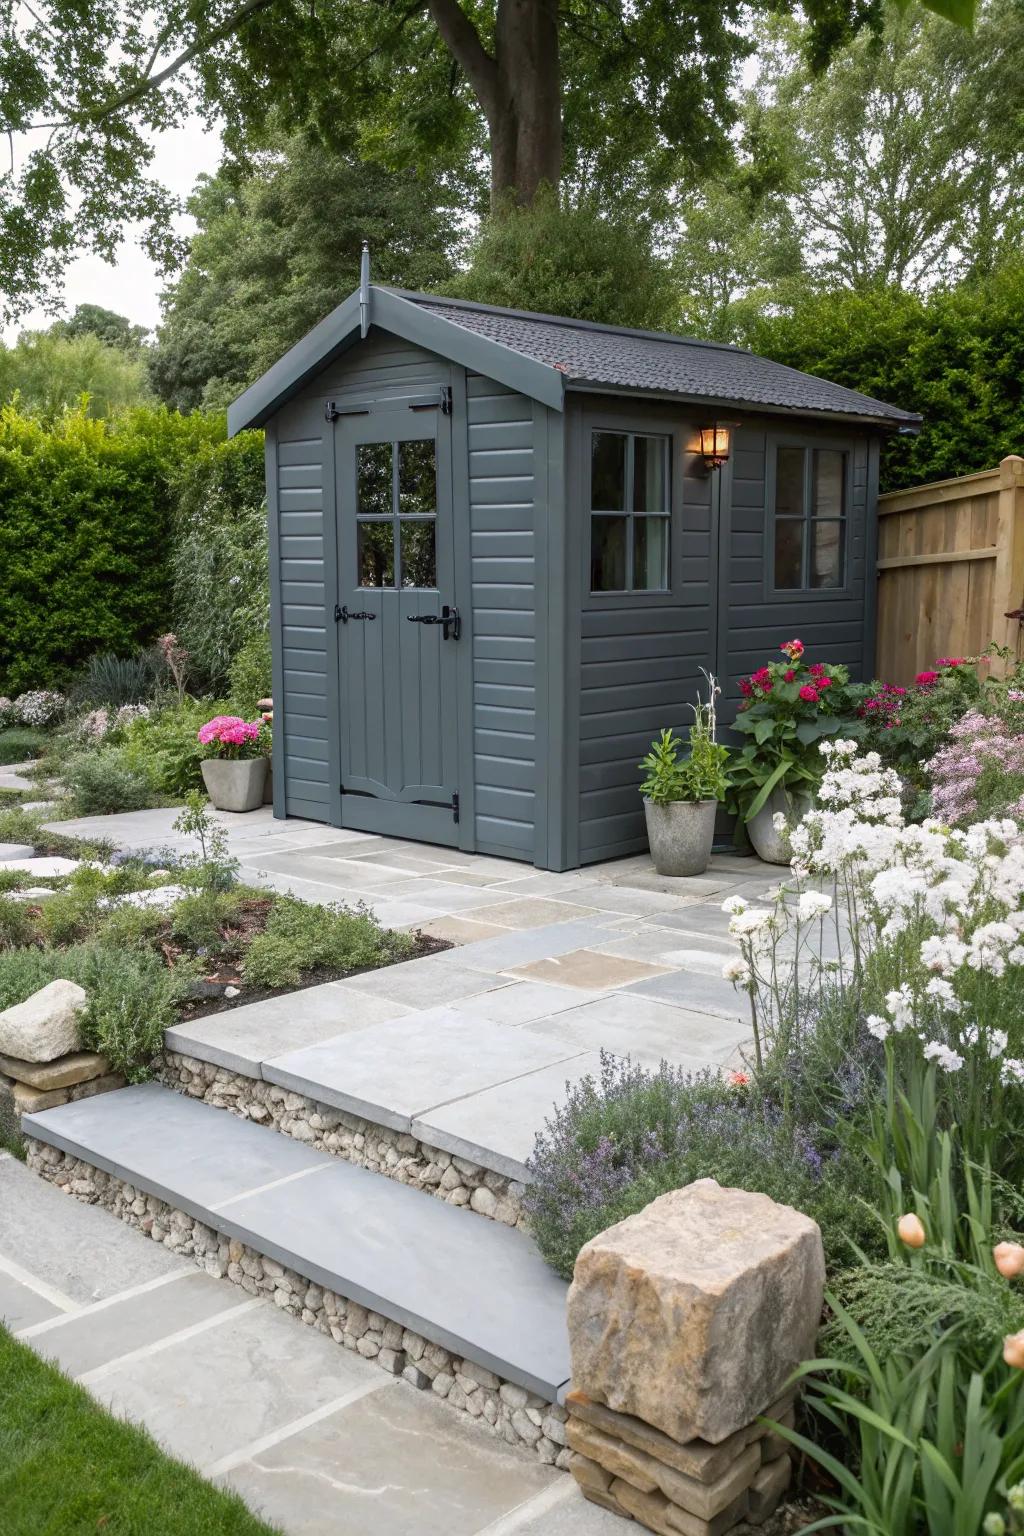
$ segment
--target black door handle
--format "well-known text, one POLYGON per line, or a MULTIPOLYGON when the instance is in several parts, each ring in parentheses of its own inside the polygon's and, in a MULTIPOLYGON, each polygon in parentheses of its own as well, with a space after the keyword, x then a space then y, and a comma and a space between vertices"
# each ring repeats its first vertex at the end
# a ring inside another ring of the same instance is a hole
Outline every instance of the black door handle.
POLYGON ((334 608, 334 622, 346 623, 350 620, 359 620, 374 621, 377 617, 376 613, 369 611, 350 612, 346 606, 340 607, 336 604, 334 608))
POLYGON ((407 615, 407 621, 427 625, 441 625, 443 629, 443 636, 445 640, 451 638, 459 640, 461 632, 461 619, 459 611, 456 607, 445 604, 442 608, 441 614, 407 615))

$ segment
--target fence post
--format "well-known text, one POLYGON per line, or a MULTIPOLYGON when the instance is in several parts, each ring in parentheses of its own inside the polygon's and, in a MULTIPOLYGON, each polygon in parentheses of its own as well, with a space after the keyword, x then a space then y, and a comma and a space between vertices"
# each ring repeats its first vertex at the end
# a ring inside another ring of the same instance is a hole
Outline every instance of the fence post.
MULTIPOLYGON (((993 639, 1009 647, 1019 661, 1022 654, 1022 621, 1020 616, 1011 618, 1006 615, 1024 607, 1024 457, 1009 454, 1000 461, 999 470, 997 558, 993 590, 993 639)), ((1000 663, 992 670, 1003 670, 1000 663)))

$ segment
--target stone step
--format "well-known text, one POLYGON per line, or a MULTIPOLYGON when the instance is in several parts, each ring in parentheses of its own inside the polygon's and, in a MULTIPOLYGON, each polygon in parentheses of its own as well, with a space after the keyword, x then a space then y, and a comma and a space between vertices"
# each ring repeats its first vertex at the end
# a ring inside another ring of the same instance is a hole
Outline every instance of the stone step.
POLYGON ((429 1195, 150 1082, 24 1117, 22 1131, 125 1181, 320 1284, 489 1369, 502 1378, 554 1401, 568 1383, 569 1365, 565 1283, 550 1270, 527 1234, 437 1200, 429 1195))

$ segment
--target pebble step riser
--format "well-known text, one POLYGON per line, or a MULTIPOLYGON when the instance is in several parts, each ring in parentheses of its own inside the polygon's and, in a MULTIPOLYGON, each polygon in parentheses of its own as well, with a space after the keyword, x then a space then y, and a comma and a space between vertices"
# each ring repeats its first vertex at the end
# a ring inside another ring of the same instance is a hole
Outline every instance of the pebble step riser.
POLYGON ((570 1371, 564 1283, 549 1270, 527 1235, 494 1221, 479 1221, 415 1189, 300 1144, 289 1138, 151 1083, 24 1118, 24 1133, 121 1180, 339 1295, 347 1297, 509 1381, 554 1402, 566 1385, 570 1371))
POLYGON ((568 1469, 573 1457, 567 1446, 567 1410, 520 1385, 503 1380, 479 1362, 454 1352, 349 1297, 340 1296, 308 1274, 296 1270, 159 1199, 49 1144, 28 1142, 28 1165, 33 1171, 83 1203, 97 1205, 217 1279, 227 1279, 248 1296, 263 1298, 389 1373, 444 1400, 449 1407, 483 1423, 508 1444, 532 1451, 542 1463, 568 1469))
POLYGON ((194 1058, 165 1050, 159 1079, 170 1089, 268 1127, 331 1155, 418 1189, 471 1212, 526 1231, 522 1200, 525 1186, 503 1175, 373 1121, 362 1119, 272 1083, 194 1058))

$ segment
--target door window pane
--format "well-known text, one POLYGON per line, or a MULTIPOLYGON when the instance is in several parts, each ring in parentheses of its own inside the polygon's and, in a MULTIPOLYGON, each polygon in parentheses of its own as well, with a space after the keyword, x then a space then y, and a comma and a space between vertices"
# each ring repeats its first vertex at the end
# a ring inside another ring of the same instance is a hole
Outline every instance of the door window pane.
POLYGON ((358 526, 358 565, 360 586, 374 588, 395 586, 393 523, 389 520, 380 522, 370 521, 360 522, 358 526))
POLYGON ((637 512, 668 512, 667 438, 651 436, 637 436, 634 440, 633 510, 637 512))
POLYGON ((844 453, 833 450, 820 450, 815 453, 815 471, 813 509, 814 517, 837 518, 844 516, 844 453))
POLYGON ((780 447, 777 452, 776 467, 775 509, 777 517, 804 516, 804 450, 800 448, 780 447))
POLYGON ((591 521, 591 590, 596 591, 621 591, 626 589, 627 518, 622 517, 592 516, 591 521))
POLYGON ((777 589, 797 589, 803 586, 803 551, 804 523, 803 519, 777 517, 775 523, 774 584, 777 589))
POLYGON ((377 516, 391 515, 392 510, 392 445, 387 443, 358 444, 357 453, 357 512, 377 516))
POLYGON ((436 512, 436 452, 434 439, 402 442, 398 444, 398 508, 400 515, 428 515, 436 512))
POLYGON ((634 536, 634 555, 633 588, 637 590, 666 590, 669 586, 669 521, 667 517, 646 516, 635 518, 633 522, 634 536))
POLYGON ((592 510, 615 511, 625 510, 626 498, 626 452, 629 439, 625 435, 607 432, 593 432, 592 437, 592 463, 591 506, 592 510))
POLYGON ((816 520, 812 524, 811 566, 810 585, 815 589, 840 587, 843 583, 843 567, 844 523, 837 520, 816 520))
POLYGON ((436 588, 435 525, 434 520, 403 523, 400 530, 401 552, 401 585, 405 588, 436 588))

